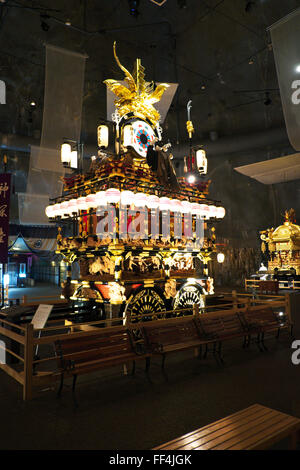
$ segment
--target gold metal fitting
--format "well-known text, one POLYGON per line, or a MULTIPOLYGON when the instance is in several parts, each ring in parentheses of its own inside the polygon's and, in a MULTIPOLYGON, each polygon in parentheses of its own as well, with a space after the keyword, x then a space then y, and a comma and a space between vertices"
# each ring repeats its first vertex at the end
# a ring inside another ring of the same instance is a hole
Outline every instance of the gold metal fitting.
POLYGON ((187 121, 186 124, 187 131, 189 135, 189 138, 192 138, 192 135, 194 131, 194 129, 192 121, 187 121))

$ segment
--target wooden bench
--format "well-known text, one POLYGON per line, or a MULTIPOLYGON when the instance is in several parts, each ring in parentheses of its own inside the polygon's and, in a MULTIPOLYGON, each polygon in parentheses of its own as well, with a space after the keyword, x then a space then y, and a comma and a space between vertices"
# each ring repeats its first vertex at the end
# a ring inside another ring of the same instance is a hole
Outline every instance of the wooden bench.
POLYGON ((266 348, 264 341, 265 333, 276 333, 276 337, 278 338, 281 330, 286 329, 290 330, 290 334, 292 335, 292 330, 293 326, 287 317, 283 323, 280 322, 280 318, 274 312, 271 307, 263 307, 265 308, 253 309, 248 309, 241 315, 242 321, 244 321, 245 325, 248 325, 249 330, 257 331, 259 335, 259 340, 262 344, 265 350, 266 348))
POLYGON ((109 327, 92 332, 79 334, 76 338, 66 338, 55 341, 55 349, 58 361, 58 369, 61 379, 58 395, 60 395, 63 387, 64 377, 69 376, 73 376, 73 385, 72 389, 74 392, 77 376, 104 368, 125 364, 129 362, 133 362, 133 374, 136 359, 147 359, 149 355, 140 342, 136 345, 130 330, 123 326, 116 327, 109 327))
POLYGON ((169 442, 154 448, 153 450, 174 450, 178 451, 185 450, 262 450, 267 449, 276 443, 290 436, 290 448, 295 449, 297 444, 297 434, 300 428, 300 419, 277 411, 258 404, 255 404, 243 410, 201 428, 169 442))
POLYGON ((144 338, 147 351, 155 355, 160 354, 162 357, 162 368, 164 368, 165 360, 167 353, 177 352, 189 349, 199 349, 204 344, 206 344, 206 339, 201 335, 194 318, 188 317, 184 318, 175 318, 167 320, 161 320, 145 323, 141 328, 142 335, 144 338))
POLYGON ((239 314, 220 315, 210 314, 198 316, 196 321, 203 335, 207 339, 204 357, 207 355, 209 343, 213 343, 213 352, 218 354, 219 359, 223 362, 221 355, 221 348, 223 341, 230 340, 237 338, 244 338, 243 347, 247 345, 249 335, 251 333, 246 325, 241 320, 239 314))

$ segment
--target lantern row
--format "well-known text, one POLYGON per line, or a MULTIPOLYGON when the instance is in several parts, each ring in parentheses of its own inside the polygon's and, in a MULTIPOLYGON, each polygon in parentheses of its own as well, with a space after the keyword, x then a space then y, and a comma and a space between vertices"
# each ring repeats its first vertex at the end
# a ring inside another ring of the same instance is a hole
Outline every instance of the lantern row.
POLYGON ((131 191, 120 191, 114 188, 111 188, 105 191, 102 191, 82 197, 47 206, 45 212, 48 218, 62 217, 63 218, 69 217, 80 213, 80 211, 85 211, 99 207, 105 208, 108 204, 120 204, 123 206, 133 206, 139 208, 146 207, 153 210, 168 211, 179 213, 190 213, 194 215, 200 216, 204 219, 217 218, 223 218, 225 215, 225 208, 218 206, 195 203, 191 203, 188 201, 181 201, 177 199, 170 199, 166 197, 159 197, 155 195, 148 195, 144 193, 134 193, 131 191))

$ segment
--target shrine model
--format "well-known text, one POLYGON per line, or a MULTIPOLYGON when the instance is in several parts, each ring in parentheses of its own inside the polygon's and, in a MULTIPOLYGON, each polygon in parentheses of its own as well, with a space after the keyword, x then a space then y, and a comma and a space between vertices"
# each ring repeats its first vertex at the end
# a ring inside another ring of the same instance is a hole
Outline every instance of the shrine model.
MULTIPOLYGON (((58 224, 57 253, 61 254, 70 266, 76 260, 80 265, 80 277, 76 280, 68 278, 63 287, 62 295, 91 311, 100 319, 105 316, 105 304, 120 305, 119 314, 129 314, 133 317, 162 312, 173 309, 188 308, 195 304, 204 305, 206 296, 214 293, 213 280, 208 273, 208 262, 217 252, 214 223, 225 216, 225 209, 216 202, 208 199, 209 181, 205 179, 207 161, 203 149, 191 148, 189 155, 185 155, 185 175, 178 179, 172 163, 172 156, 168 151, 170 144, 162 145, 162 130, 159 124, 160 115, 153 104, 159 101, 169 84, 146 84, 140 59, 136 60, 135 68, 132 74, 122 66, 117 56, 114 43, 115 60, 125 75, 125 82, 105 80, 105 84, 116 96, 115 104, 116 110, 112 117, 114 124, 114 151, 109 151, 109 128, 104 123, 98 127, 98 157, 93 157, 88 171, 65 177, 63 193, 46 208, 46 213, 50 220, 58 224)), ((72 158, 70 142, 62 145, 63 161, 68 165, 72 158)), ((193 130, 189 102, 187 128, 191 140, 193 130)))
POLYGON ((278 285, 279 289, 300 289, 300 226, 296 224, 296 215, 294 209, 285 210, 284 223, 275 229, 271 228, 260 232, 260 237, 262 241, 261 246, 262 255, 267 260, 267 267, 262 265, 257 275, 254 275, 255 281, 247 280, 247 286, 250 287, 254 284, 258 285, 258 281, 278 281, 278 285))

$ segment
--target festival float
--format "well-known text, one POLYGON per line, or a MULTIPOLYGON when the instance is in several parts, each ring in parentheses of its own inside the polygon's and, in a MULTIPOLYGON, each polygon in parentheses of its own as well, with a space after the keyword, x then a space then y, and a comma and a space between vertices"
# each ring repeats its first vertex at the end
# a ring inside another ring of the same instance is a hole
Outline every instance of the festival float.
POLYGON ((294 209, 285 210, 284 223, 275 229, 271 228, 260 232, 260 237, 262 241, 261 246, 261 250, 264 256, 267 260, 267 268, 262 270, 261 278, 275 280, 279 282, 279 288, 291 288, 295 289, 300 288, 300 226, 296 224, 296 215, 294 209))
MULTIPOLYGON (((147 84, 141 61, 137 58, 132 75, 120 62, 114 45, 114 58, 125 76, 125 81, 105 80, 105 84, 115 95, 115 111, 112 116, 113 130, 109 136, 109 126, 105 123, 97 127, 98 155, 91 158, 90 167, 85 173, 79 172, 64 177, 64 187, 62 196, 52 201, 46 209, 46 215, 58 226, 57 253, 63 256, 69 267, 76 261, 80 267, 79 279, 67 278, 63 285, 62 296, 74 302, 75 309, 93 313, 97 319, 105 318, 107 306, 119 305, 117 316, 127 315, 139 319, 141 315, 156 314, 158 318, 164 316, 162 312, 187 308, 197 304, 204 306, 206 297, 214 294, 213 281, 209 274, 208 263, 217 252, 216 237, 214 223, 225 216, 225 210, 219 203, 208 198, 209 185, 210 181, 205 179, 207 162, 204 149, 190 147, 190 153, 184 156, 184 177, 177 178, 168 144, 163 145, 160 115, 153 103, 158 103, 169 84, 147 84), (114 139, 113 151, 109 151, 109 142, 114 139)), ((62 146, 62 160, 65 166, 69 166, 72 159, 72 145, 66 141, 62 146)), ((190 115, 191 102, 189 101, 187 126, 190 142, 194 131, 190 115)))

